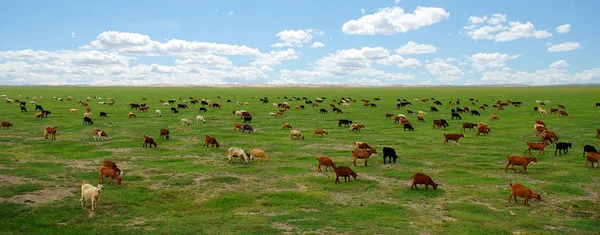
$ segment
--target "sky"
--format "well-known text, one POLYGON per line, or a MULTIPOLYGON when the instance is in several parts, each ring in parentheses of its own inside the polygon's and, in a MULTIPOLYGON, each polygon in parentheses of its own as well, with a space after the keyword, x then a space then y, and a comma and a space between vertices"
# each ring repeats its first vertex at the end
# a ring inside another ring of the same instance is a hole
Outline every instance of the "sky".
POLYGON ((0 85, 75 85, 226 84, 357 84, 377 86, 395 84, 426 85, 448 84, 459 85, 505 84, 548 85, 600 83, 600 34, 595 22, 600 22, 600 1, 578 1, 506 0, 498 1, 464 0, 452 1, 430 0, 343 1, 339 0, 275 1, 152 1, 80 1, 2 0, 0 4, 0 85))

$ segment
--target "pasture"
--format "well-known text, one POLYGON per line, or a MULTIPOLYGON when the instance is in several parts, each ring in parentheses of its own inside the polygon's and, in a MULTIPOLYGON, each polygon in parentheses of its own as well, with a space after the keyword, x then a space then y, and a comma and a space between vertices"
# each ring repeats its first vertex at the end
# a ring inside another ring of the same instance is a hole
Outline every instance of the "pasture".
POLYGON ((595 108, 600 88, 285 88, 114 88, 92 87, 0 87, 0 94, 27 102, 27 112, 20 111, 18 103, 9 104, 0 99, 0 120, 14 124, 10 130, 0 128, 0 233, 73 234, 91 233, 196 234, 236 233, 253 234, 291 233, 430 234, 594 234, 600 227, 600 170, 586 167, 582 151, 585 143, 600 147, 596 138, 600 108, 595 108), (572 142, 573 148, 566 154, 554 156, 555 144, 546 148, 545 155, 533 150, 539 162, 528 164, 527 173, 504 172, 508 155, 522 155, 527 147, 526 141, 541 142, 532 130, 535 119, 540 119, 564 141, 572 142), (94 211, 79 204, 81 180, 96 184, 102 160, 113 160, 124 172, 122 185, 106 183, 94 211), (335 173, 316 171, 319 155, 330 157, 337 166, 349 166, 359 175, 355 180, 334 185, 335 173), (264 150, 270 157, 268 161, 228 164, 227 151, 229 147, 264 150), (467 129, 458 146, 453 140, 444 146, 444 133, 460 133, 462 122, 486 122, 491 129, 489 135, 475 136, 476 131, 467 129), (541 195, 542 201, 532 199, 529 206, 523 206, 523 198, 518 198, 519 204, 507 202, 510 191, 509 183, 521 183, 541 195), (352 150, 354 141, 366 142, 379 152, 369 158, 367 167, 360 158, 352 167, 352 150), (233 123, 243 121, 231 111, 245 109, 252 114, 253 134, 233 130, 233 123), (452 120, 448 102, 462 98, 460 106, 480 111, 481 116, 462 115, 462 120, 452 120), (417 190, 410 190, 411 176, 418 172, 429 175, 440 186, 435 190, 419 185, 417 190), (551 100, 543 108, 549 110, 562 103, 569 116, 541 115, 533 110, 537 100, 551 100), (385 117, 385 113, 406 114, 415 131, 404 131, 402 126, 385 117), (199 113, 200 104, 189 104, 189 97, 206 99, 224 106, 199 113), (383 165, 383 146, 394 147, 399 157, 396 163, 383 165), (48 118, 34 119, 35 106, 29 103, 34 96, 44 96, 35 101, 51 113, 48 118), (180 100, 165 108, 158 100, 186 99, 190 107, 174 114, 169 109, 184 102, 180 100), (88 97, 93 125, 83 125, 84 108, 75 101, 88 97), (333 113, 329 103, 342 97, 358 100, 347 107, 335 104, 344 114, 333 113), (359 132, 350 132, 348 127, 337 127, 340 117, 366 126, 359 132), (494 99, 524 102, 520 107, 507 106, 504 110, 492 109, 494 99), (285 96, 312 99, 326 97, 320 107, 312 107, 301 100, 294 101, 284 100, 285 96), (289 129, 282 129, 281 122, 287 122, 305 135, 304 140, 291 140, 289 129), (283 116, 270 117, 268 113, 279 111, 272 104, 288 101, 291 107, 283 116), (202 148, 205 135, 215 136, 221 148, 202 148), (58 126, 55 141, 43 139, 45 126, 58 126), (155 139, 159 148, 141 148, 144 134, 155 139), (107 132, 111 138, 107 140, 94 140, 92 134, 95 127, 107 132), (146 113, 130 109, 127 103, 146 103, 150 108, 146 113), (427 112, 424 122, 417 122, 417 114, 408 116, 407 109, 427 112), (433 119, 446 119, 450 125, 446 128, 432 128, 433 119), (115 105, 99 105, 93 96, 115 99, 115 105), (442 101, 442 106, 412 100, 432 97, 442 101), (414 104, 397 109, 397 98, 405 98, 414 104), (170 131, 170 140, 159 139, 159 132, 163 127, 170 131), (313 129, 325 129, 329 135, 313 137, 313 129), (365 107, 360 99, 368 99, 378 107, 365 107), (207 123, 196 123, 195 115, 202 115, 207 123), (190 126, 180 124, 182 117, 191 120, 190 126), (500 121, 490 121, 490 114, 497 114, 500 121), (74 101, 52 99, 72 96, 74 101), (268 104, 261 104, 259 98, 268 97, 268 104), (474 105, 469 102, 470 96, 480 101, 474 105), (484 111, 477 108, 484 104, 491 106, 484 111), (432 106, 437 107, 441 112, 429 112, 432 106), (155 116, 156 108, 162 111, 162 117, 155 116), (68 112, 71 108, 79 109, 75 115, 68 112), (128 112, 133 112, 138 117, 128 118, 128 112), (321 114, 320 108, 328 109, 329 113, 321 114), (99 112, 106 112, 108 117, 99 117, 99 112), (249 102, 239 107, 235 102, 249 102), (295 109, 304 104, 306 109, 295 109))

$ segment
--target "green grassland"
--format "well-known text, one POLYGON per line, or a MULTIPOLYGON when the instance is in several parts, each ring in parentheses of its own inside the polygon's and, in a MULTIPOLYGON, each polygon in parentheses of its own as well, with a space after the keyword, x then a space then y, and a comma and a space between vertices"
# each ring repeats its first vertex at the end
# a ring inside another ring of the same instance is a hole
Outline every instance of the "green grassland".
POLYGON ((272 234, 276 233, 353 234, 596 234, 600 227, 600 170, 587 168, 582 154, 583 144, 599 145, 595 136, 600 108, 595 108, 600 88, 276 88, 112 88, 88 87, 0 87, 0 93, 10 98, 30 101, 25 97, 44 96, 36 102, 53 113, 46 119, 34 119, 33 105, 27 104, 29 112, 20 112, 18 104, 0 103, 0 120, 15 124, 11 130, 0 129, 0 234, 80 234, 84 233, 153 234, 272 234), (528 165, 528 173, 503 172, 509 155, 523 155, 527 141, 540 141, 532 130, 535 119, 541 119, 565 141, 574 143, 569 154, 554 156, 555 144, 544 155, 532 150, 540 162, 528 165), (106 184, 95 211, 79 204, 81 180, 97 183, 97 169, 105 159, 115 161, 124 172, 123 184, 106 184), (463 120, 450 120, 450 102, 462 98, 461 105, 476 109, 484 103, 492 105, 494 99, 523 101, 522 107, 508 107, 502 111, 492 109, 480 110, 481 116, 462 115, 463 120), (334 185, 335 173, 315 171, 319 154, 331 158, 338 165, 349 166, 358 173, 358 179, 334 185), (221 109, 208 108, 206 113, 198 112, 200 105, 192 105, 175 115, 158 101, 190 97, 208 99, 224 105, 221 109), (270 157, 270 161, 227 164, 228 147, 263 149, 270 157), (443 133, 459 133, 462 122, 487 122, 491 129, 490 135, 477 137, 468 129, 459 144, 443 145, 443 133), (285 97, 327 97, 321 107, 295 110, 304 101, 288 101, 292 107, 283 117, 269 117, 269 113, 279 110, 271 104, 286 102, 285 97), (115 106, 99 106, 96 100, 89 101, 94 125, 83 125, 83 108, 74 101, 56 101, 54 97, 73 96, 74 100, 97 96, 116 99, 115 106), (542 195, 543 201, 530 200, 531 205, 508 203, 509 183, 520 183, 542 195), (407 109, 426 111, 425 122, 417 122, 416 116, 408 116, 416 131, 403 131, 403 127, 384 117, 385 113, 407 113, 407 109), (354 141, 367 142, 378 150, 365 167, 360 159, 357 167, 352 166, 351 150, 354 141), (254 134, 245 134, 233 130, 233 123, 242 121, 230 111, 244 109, 253 115, 254 134), (438 190, 410 190, 411 176, 417 172, 428 174, 439 184, 438 190), (537 100, 552 100, 544 109, 565 105, 569 117, 545 116, 532 112, 537 100), (439 113, 428 112, 433 103, 413 102, 412 106, 396 109, 396 99, 432 98, 443 101, 439 113), (345 114, 334 114, 328 104, 341 97, 350 97, 359 101, 341 109, 345 114), (337 126, 339 117, 367 126, 358 134, 337 126), (400 157, 395 164, 383 164, 382 151, 383 146, 393 147, 400 157), (288 131, 280 127, 284 120, 305 134, 305 140, 291 140, 288 131), (147 103, 151 110, 145 113, 134 111, 138 118, 127 118, 130 103, 147 103), (221 144, 220 148, 202 148, 204 135, 214 135, 221 144), (56 141, 44 140, 43 133, 44 126, 58 126, 56 141), (95 141, 91 136, 94 127, 107 131, 112 139, 95 141), (195 120, 195 115, 203 115, 208 122, 184 126, 179 123, 182 118, 195 120), (153 137, 158 143, 158 148, 141 148, 144 134, 153 137), (451 126, 445 129, 432 129, 432 119, 447 119, 451 126), (160 128, 170 129, 171 140, 159 139, 160 128), (314 128, 323 128, 330 133, 323 137, 313 137, 314 128), (364 107, 359 99, 371 99, 378 107, 364 107), (260 97, 269 97, 270 104, 260 104, 260 97), (490 114, 498 114, 500 121, 490 121, 490 114), (236 106, 237 101, 250 102, 248 106, 236 106), (162 117, 155 117, 155 109, 162 109, 162 117), (476 106, 467 101, 470 97, 478 99, 476 106), (70 107, 79 109, 78 114, 69 114, 70 107), (318 108, 327 108, 330 113, 320 114, 318 108), (98 117, 100 111, 106 112, 109 117, 98 117))

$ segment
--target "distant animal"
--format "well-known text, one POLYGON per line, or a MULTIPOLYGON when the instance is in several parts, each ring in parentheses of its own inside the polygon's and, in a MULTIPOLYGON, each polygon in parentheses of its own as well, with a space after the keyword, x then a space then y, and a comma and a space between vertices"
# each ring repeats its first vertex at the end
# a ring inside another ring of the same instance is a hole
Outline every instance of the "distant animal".
POLYGON ((539 150, 541 154, 545 154, 544 148, 551 145, 551 143, 546 141, 547 142, 537 143, 529 142, 527 141, 528 148, 526 149, 524 154, 525 154, 529 151, 530 155, 531 154, 531 150, 539 150))
POLYGON ((157 144, 152 138, 148 136, 144 136, 143 143, 143 148, 148 148, 148 144, 151 149, 154 144, 155 149, 156 147, 157 149, 157 144))
POLYGON ((92 186, 94 185, 89 184, 84 180, 82 181, 81 190, 81 196, 80 203, 82 207, 84 203, 85 200, 86 205, 89 199, 91 202, 91 208, 93 212, 95 206, 96 206, 103 188, 103 185, 98 184, 97 187, 92 186))
POLYGON ((231 147, 228 150, 228 163, 231 164, 233 163, 232 158, 235 157, 239 158, 245 162, 243 163, 248 163, 248 161, 250 158, 244 151, 243 149, 231 147))
POLYGON ((404 130, 405 132, 408 128, 409 131, 414 131, 414 129, 412 125, 407 123, 405 123, 404 125, 403 123, 404 130))
POLYGON ((583 154, 584 158, 586 154, 586 152, 598 152, 594 146, 590 145, 585 145, 584 147, 583 154))
POLYGON ((591 162, 592 168, 597 168, 600 158, 600 153, 596 152, 588 152, 586 156, 586 169, 587 167, 589 162, 591 162), (596 163, 596 167, 594 167, 594 163, 596 163))
POLYGON ((105 160, 103 163, 103 167, 108 167, 113 169, 118 175, 122 177, 123 173, 124 172, 120 170, 117 166, 115 162, 109 160, 105 160))
POLYGON ((196 120, 198 124, 200 120, 201 121, 203 121, 201 122, 206 123, 205 118, 202 116, 198 115, 197 117, 196 115, 196 120))
POLYGON ((376 154, 377 152, 375 148, 369 148, 371 149, 364 150, 356 149, 352 151, 353 163, 354 166, 358 166, 356 164, 357 159, 363 159, 365 160, 364 165, 367 166, 367 161, 369 157, 373 154, 376 154))
POLYGON ((107 113, 105 112, 100 112, 99 115, 101 117, 107 117, 107 113))
POLYGON ((500 120, 498 116, 496 115, 492 115, 494 114, 490 115, 492 121, 496 120, 500 120))
POLYGON ((529 158, 521 156, 508 156, 507 154, 508 162, 505 168, 505 171, 506 173, 508 168, 511 164, 513 170, 516 174, 515 165, 519 165, 522 166, 523 170, 520 172, 524 172, 527 173, 526 169, 527 165, 531 162, 533 162, 537 163, 538 161, 536 157, 531 157, 529 158))
POLYGON ((51 127, 49 127, 49 126, 45 128, 44 135, 45 139, 48 139, 48 135, 51 135, 51 139, 54 140, 56 140, 55 135, 56 135, 56 131, 58 127, 57 126, 51 127))
POLYGON ((252 117, 250 116, 244 116, 243 119, 243 123, 250 123, 252 121, 252 117))
POLYGON ((179 109, 178 111, 175 107, 171 107, 171 112, 174 113, 179 113, 179 109))
POLYGON ((242 124, 236 123, 233 124, 234 126, 233 130, 237 130, 241 131, 243 127, 242 128, 242 124))
POLYGON ((322 172, 321 166, 324 165, 326 169, 326 173, 330 167, 332 169, 331 171, 333 171, 334 168, 335 170, 335 165, 331 159, 323 156, 321 156, 317 158, 314 159, 318 161, 317 172, 322 172))
POLYGON ((568 153, 568 149, 571 148, 572 148, 572 143, 564 142, 560 142, 556 144, 555 157, 557 152, 557 150, 559 154, 563 154, 560 152, 564 152, 566 154, 568 153))
POLYGON ((291 125, 292 124, 286 123, 288 122, 283 122, 282 125, 282 129, 293 129, 291 125))
POLYGON ((349 183, 351 181, 350 177, 353 177, 355 180, 357 176, 357 173, 352 170, 351 168, 343 166, 338 166, 333 168, 336 174, 336 178, 334 182, 334 184, 341 183, 339 179, 340 176, 344 177, 345 183, 346 181, 347 178, 349 183))
POLYGON ((328 132, 324 130, 320 129, 315 129, 314 132, 314 136, 320 135, 322 138, 324 134, 327 135, 328 135, 328 132))
POLYGON ((464 134, 460 133, 462 134, 445 134, 444 132, 444 138, 445 136, 444 143, 445 144, 447 144, 449 140, 453 140, 454 141, 459 145, 459 144, 458 140, 462 137, 464 137, 464 134))
POLYGON ((84 117, 83 124, 89 125, 93 125, 93 122, 91 118, 89 117, 84 117))
POLYGON ((476 134, 476 135, 478 138, 480 134, 488 135, 491 129, 490 129, 486 123, 480 122, 477 125, 478 130, 476 134))
POLYGON ((200 107, 199 110, 199 112, 207 112, 207 109, 203 107, 200 107))
POLYGON ((219 148, 220 144, 217 141, 215 137, 207 135, 205 135, 205 139, 204 141, 203 148, 205 145, 208 149, 209 145, 210 144, 212 148, 213 147, 219 148))
POLYGON ((447 121, 443 119, 438 119, 440 120, 434 120, 433 123, 433 127, 434 129, 437 125, 438 128, 444 127, 445 128, 449 126, 449 125, 447 121))
POLYGON ((242 133, 246 133, 244 132, 248 131, 248 133, 253 133, 253 131, 254 131, 252 126, 249 124, 244 124, 242 128, 242 133))
POLYGON ((291 139, 295 140, 299 140, 300 139, 304 140, 304 137, 300 131, 296 130, 290 130, 290 135, 291 139))
POLYGON ((96 128, 94 128, 93 132, 93 136, 94 140, 105 139, 109 139, 109 137, 107 133, 106 132, 96 128))
POLYGON ((430 110, 430 112, 439 112, 439 110, 435 107, 431 107, 430 110))
POLYGON ((159 117, 163 115, 162 114, 161 110, 158 110, 158 108, 155 112, 157 117, 158 115, 159 117))
POLYGON ((269 160, 269 157, 263 150, 259 149, 251 149, 250 152, 252 160, 254 160, 254 158, 264 159, 265 160, 269 160))
POLYGON ((346 126, 350 126, 352 123, 352 121, 351 120, 343 119, 338 119, 338 127, 341 127, 342 125, 346 126))
POLYGON ((109 184, 112 184, 114 178, 115 179, 116 179, 118 184, 121 184, 122 180, 122 178, 112 167, 108 167, 104 166, 98 169, 99 174, 98 179, 98 183, 102 183, 106 182, 104 180, 105 177, 110 177, 109 184))
POLYGON ((383 156, 384 164, 386 164, 386 157, 389 157, 389 162, 392 163, 396 163, 396 161, 398 157, 396 154, 396 152, 393 148, 389 147, 384 147, 383 150, 383 156))
POLYGON ((451 119, 456 119, 454 118, 458 119, 462 119, 462 117, 457 113, 451 113, 451 119))
POLYGON ((10 129, 13 125, 14 124, 4 121, 2 122, 1 123, 1 124, 4 130, 5 129, 10 129))
POLYGON ((473 128, 477 126, 478 125, 474 123, 470 123, 466 122, 462 124, 461 132, 464 132, 465 129, 469 129, 474 130, 473 128))
POLYGON ((181 119, 180 121, 182 126, 187 125, 189 126, 190 124, 190 120, 188 119, 181 119))
POLYGON ((356 131, 360 132, 361 129, 365 127, 363 124, 351 124, 350 127, 350 131, 353 132, 358 132, 356 131))
POLYGON ((420 184, 424 184, 426 187, 426 191, 428 191, 428 186, 431 185, 435 191, 436 189, 437 191, 438 184, 433 181, 430 176, 420 173, 416 173, 410 178, 412 178, 411 191, 413 188, 417 189, 417 185, 420 184))
POLYGON ((321 108, 320 111, 321 114, 324 114, 329 112, 325 109, 321 108))
POLYGON ((129 112, 128 115, 129 118, 134 117, 136 117, 136 114, 132 112, 129 112))
POLYGON ((517 199, 517 196, 524 198, 524 205, 528 205, 529 200, 530 198, 534 198, 540 201, 542 200, 541 195, 533 193, 534 192, 530 189, 520 184, 515 183, 515 184, 510 183, 511 191, 510 196, 509 194, 508 202, 510 203, 514 195, 515 204, 516 203, 518 203, 516 197, 517 199))
POLYGON ((568 116, 567 112, 562 110, 558 111, 558 116, 568 116))
POLYGON ((170 134, 169 130, 165 129, 161 129, 160 132, 160 136, 158 136, 162 139, 167 139, 167 141, 170 137, 169 134, 170 134))

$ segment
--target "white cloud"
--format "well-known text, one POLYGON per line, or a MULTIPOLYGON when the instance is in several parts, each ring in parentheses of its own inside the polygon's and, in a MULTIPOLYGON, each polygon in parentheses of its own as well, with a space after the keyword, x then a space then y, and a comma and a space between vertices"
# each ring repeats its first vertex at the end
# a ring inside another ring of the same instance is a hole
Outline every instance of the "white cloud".
POLYGON ((472 62, 472 67, 477 70, 481 72, 488 68, 506 68, 505 62, 517 58, 521 55, 514 55, 512 56, 507 54, 493 53, 478 53, 467 57, 466 56, 467 60, 472 62))
POLYGON ((361 8, 361 12, 364 16, 365 12, 364 8, 361 8))
POLYGON ((566 73, 566 70, 562 69, 551 68, 544 70, 539 70, 532 72, 518 71, 514 73, 510 73, 509 71, 488 71, 483 74, 481 80, 488 82, 505 83, 516 83, 536 85, 575 83, 595 83, 600 82, 600 68, 596 68, 572 74, 566 73))
POLYGON ((289 47, 296 46, 300 47, 304 44, 309 42, 311 40, 316 36, 321 36, 324 34, 323 30, 319 31, 315 29, 308 29, 304 30, 285 30, 280 32, 275 35, 280 38, 283 42, 270 45, 273 47, 284 47, 282 46, 289 47))
POLYGON ((321 42, 315 42, 309 47, 314 48, 315 48, 326 47, 324 46, 326 45, 321 42))
POLYGON ((560 60, 558 61, 557 61, 553 63, 548 67, 552 68, 559 69, 568 67, 570 65, 564 60, 560 60))
POLYGON ((377 60, 378 65, 379 64, 386 65, 396 65, 401 68, 416 68, 421 66, 421 64, 419 60, 412 58, 410 58, 406 59, 399 55, 393 55, 383 59, 377 60))
POLYGON ((288 42, 278 42, 280 43, 275 43, 270 45, 270 47, 293 47, 294 45, 292 43, 288 42))
POLYGON ((550 46, 554 44, 550 42, 548 42, 544 45, 548 47, 550 46))
POLYGON ((436 59, 431 63, 425 66, 430 73, 438 78, 439 81, 444 83, 453 81, 460 80, 464 74, 457 66, 447 63, 440 59, 436 59))
POLYGON ((450 14, 442 8, 430 7, 424 7, 418 6, 413 13, 405 13, 403 8, 398 7, 384 8, 373 14, 369 14, 362 17, 357 20, 351 20, 345 23, 342 27, 342 31, 346 34, 371 35, 378 34, 385 34, 387 35, 406 32, 410 30, 415 30, 421 27, 428 26, 449 18, 450 14))
POLYGON ((402 55, 411 54, 417 54, 434 53, 438 50, 437 49, 436 47, 430 44, 419 44, 412 41, 409 41, 408 43, 396 50, 397 53, 402 55))
POLYGON ((548 48, 547 50, 550 52, 562 52, 575 50, 583 47, 578 43, 576 42, 565 42, 565 43, 554 45, 548 48))
POLYGON ((556 28, 556 31, 561 34, 564 34, 570 32, 570 24, 563 24, 565 25, 561 25, 556 28))
POLYGON ((537 39, 543 39, 552 36, 550 32, 543 30, 536 30, 533 24, 529 22, 523 23, 513 21, 508 23, 508 25, 502 24, 507 21, 507 16, 502 14, 495 14, 491 17, 485 16, 482 17, 474 16, 469 17, 469 21, 470 25, 463 27, 471 38, 477 40, 494 40, 498 42, 506 42, 521 38, 527 38, 534 37, 537 39))
POLYGON ((268 53, 263 54, 259 56, 257 60, 251 63, 252 66, 269 66, 281 64, 281 61, 289 60, 298 59, 298 55, 297 57, 295 50, 291 48, 283 51, 272 51, 268 53))
POLYGON ((226 14, 229 15, 233 15, 236 13, 234 11, 230 11, 226 14))
POLYGON ((74 31, 73 33, 72 31, 71 36, 72 38, 76 38, 77 36, 74 31))

